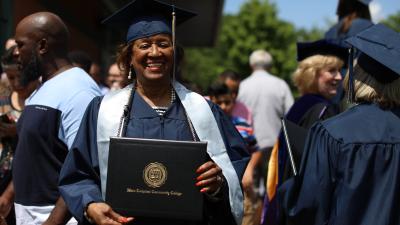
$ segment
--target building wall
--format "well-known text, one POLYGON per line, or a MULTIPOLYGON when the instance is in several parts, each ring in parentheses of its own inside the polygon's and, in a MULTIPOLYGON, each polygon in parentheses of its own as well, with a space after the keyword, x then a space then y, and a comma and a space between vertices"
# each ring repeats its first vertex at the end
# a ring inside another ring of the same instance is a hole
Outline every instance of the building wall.
MULTIPOLYGON (((126 3, 128 0, 43 0, 0 0, 0 17, 4 17, 9 21, 5 24, 0 21, 0 53, 3 54, 4 42, 8 37, 14 36, 15 28, 19 21, 26 16, 39 11, 50 11, 60 16, 64 21, 68 27, 70 32, 70 50, 82 50, 86 52, 95 60, 102 64, 106 72, 107 66, 113 63, 117 45, 124 42, 126 32, 124 29, 107 27, 101 25, 101 20, 126 3)), ((176 2, 178 6, 183 6, 200 14, 186 23, 177 30, 179 43, 186 47, 212 46, 215 41, 215 37, 217 33, 223 4, 223 0, 181 0, 176 2)))
POLYGON ((69 28, 70 34, 70 50, 82 50, 88 53, 94 60, 100 60, 101 52, 101 44, 102 32, 100 24, 101 18, 101 1, 96 0, 74 1, 75 0, 67 1, 41 0, 14 0, 13 7, 13 30, 14 30, 19 21, 26 16, 39 11, 47 11, 52 12, 60 16, 69 28))

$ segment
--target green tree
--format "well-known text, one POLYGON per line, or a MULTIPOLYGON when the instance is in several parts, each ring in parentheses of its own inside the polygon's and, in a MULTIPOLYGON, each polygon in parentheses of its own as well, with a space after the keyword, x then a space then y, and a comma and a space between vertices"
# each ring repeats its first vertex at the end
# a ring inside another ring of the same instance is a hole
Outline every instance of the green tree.
POLYGON ((248 59, 251 52, 257 49, 264 49, 270 52, 274 59, 274 63, 271 72, 283 78, 288 78, 295 65, 295 48, 296 36, 294 26, 286 21, 280 20, 277 16, 277 10, 275 5, 267 0, 250 0, 242 6, 237 16, 226 17, 221 32, 219 46, 220 54, 230 61, 226 66, 232 67, 243 75, 247 75, 251 72, 248 63, 248 59))
POLYGON ((309 30, 303 29, 299 29, 297 32, 297 41, 315 41, 323 38, 324 36, 324 31, 323 31, 320 29, 315 27, 309 30))
POLYGON ((219 71, 218 70, 219 65, 218 64, 219 60, 218 51, 213 48, 187 48, 185 51, 185 56, 183 64, 182 72, 184 80, 192 83, 196 85, 201 89, 205 91, 209 85, 213 82, 219 71))
POLYGON ((391 15, 386 19, 381 22, 383 23, 394 30, 398 32, 400 32, 400 11, 396 13, 392 15, 391 15))
POLYGON ((215 48, 199 48, 186 49, 185 63, 183 67, 183 74, 186 79, 199 85, 204 89, 225 69, 231 69, 237 71, 244 78, 251 73, 251 69, 248 63, 249 56, 251 52, 257 49, 264 49, 271 53, 274 61, 271 73, 281 77, 290 83, 290 77, 294 70, 297 64, 296 59, 296 40, 309 41, 321 38, 323 34, 319 29, 313 29, 309 31, 303 29, 297 31, 293 24, 278 18, 276 5, 267 0, 248 0, 242 6, 239 12, 234 15, 223 15, 219 36, 215 48))

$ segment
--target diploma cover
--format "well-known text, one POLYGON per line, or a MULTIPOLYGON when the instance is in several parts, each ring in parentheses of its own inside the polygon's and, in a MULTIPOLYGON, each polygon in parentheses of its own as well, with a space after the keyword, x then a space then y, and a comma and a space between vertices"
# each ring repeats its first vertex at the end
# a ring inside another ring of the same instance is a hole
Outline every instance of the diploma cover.
POLYGON ((176 141, 149 139, 111 137, 109 150, 108 171, 106 189, 106 202, 117 212, 125 216, 187 220, 193 220, 197 221, 202 220, 203 214, 203 196, 200 192, 200 188, 195 186, 197 174, 195 170, 207 160, 207 142, 176 141))

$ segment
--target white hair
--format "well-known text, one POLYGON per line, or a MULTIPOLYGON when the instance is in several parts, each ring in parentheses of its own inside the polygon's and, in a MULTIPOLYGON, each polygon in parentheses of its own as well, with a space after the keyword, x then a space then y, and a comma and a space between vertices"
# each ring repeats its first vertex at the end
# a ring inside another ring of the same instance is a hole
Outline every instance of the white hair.
POLYGON ((261 68, 265 69, 269 68, 272 64, 272 57, 267 51, 260 49, 258 50, 253 51, 249 58, 249 63, 252 68, 261 68))

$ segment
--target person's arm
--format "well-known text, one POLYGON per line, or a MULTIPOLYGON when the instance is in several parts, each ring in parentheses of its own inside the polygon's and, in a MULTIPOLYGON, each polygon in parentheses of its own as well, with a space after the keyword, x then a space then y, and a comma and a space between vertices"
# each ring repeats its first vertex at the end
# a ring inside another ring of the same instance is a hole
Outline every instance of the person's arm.
POLYGON ((60 197, 57 201, 54 208, 51 213, 47 219, 43 224, 44 225, 57 225, 66 224, 72 217, 72 216, 68 210, 68 209, 62 197, 60 197))
POLYGON ((210 102, 209 103, 210 105, 222 137, 230 160, 240 181, 241 181, 245 170, 250 159, 249 153, 247 150, 247 146, 244 140, 234 125, 229 117, 216 105, 210 102))
POLYGON ((97 144, 97 122, 99 109, 102 98, 100 97, 94 99, 87 108, 81 124, 77 133, 76 138, 65 160, 62 168, 60 174, 59 186, 60 192, 73 216, 82 224, 92 223, 101 224, 122 224, 130 222, 133 218, 123 217, 113 211, 110 206, 104 203, 100 188, 101 184, 97 144))
POLYGON ((244 190, 248 192, 248 191, 252 192, 253 190, 253 180, 255 168, 256 168, 261 164, 262 160, 262 152, 260 151, 258 151, 253 153, 249 162, 244 173, 244 175, 242 181, 242 185, 244 190))
POLYGON ((13 205, 15 192, 14 194, 14 188, 12 180, 11 180, 6 189, 0 197, 0 216, 5 217, 7 217, 13 205))
POLYGON ((97 134, 96 136, 98 110, 101 102, 101 98, 95 98, 88 107, 83 118, 74 142, 65 160, 60 173, 59 184, 59 190, 71 213, 80 222, 85 222, 84 211, 88 204, 92 202, 103 202, 100 186, 100 176, 97 147, 97 134))
MULTIPOLYGON (((246 148, 246 144, 229 117, 218 107, 210 102, 209 102, 216 121, 224 142, 229 158, 236 173, 239 185, 241 186, 241 180, 250 158, 249 154, 246 148)), ((205 215, 207 215, 211 224, 236 224, 233 214, 237 209, 231 210, 231 204, 235 206, 242 205, 242 202, 235 202, 239 200, 230 199, 230 192, 228 182, 224 182, 222 186, 221 191, 218 195, 220 201, 206 201, 205 211, 205 215)), ((231 179, 235 179, 232 176, 231 179)))

